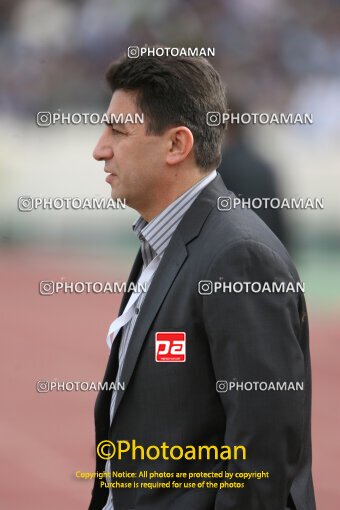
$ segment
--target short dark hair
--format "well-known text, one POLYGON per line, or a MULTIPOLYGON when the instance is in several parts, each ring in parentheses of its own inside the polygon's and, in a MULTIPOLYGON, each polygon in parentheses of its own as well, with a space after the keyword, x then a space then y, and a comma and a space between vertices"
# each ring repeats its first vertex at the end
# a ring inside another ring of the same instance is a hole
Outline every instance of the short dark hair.
POLYGON ((126 55, 111 64, 106 73, 106 78, 113 92, 119 89, 137 92, 136 100, 138 109, 145 115, 147 121, 146 130, 148 134, 162 135, 167 128, 183 125, 191 130, 194 140, 194 153, 196 164, 204 171, 208 171, 218 167, 221 161, 221 148, 225 125, 211 126, 207 124, 207 112, 218 112, 222 115, 226 111, 225 88, 219 74, 209 62, 202 57, 144 56, 129 59, 126 55))

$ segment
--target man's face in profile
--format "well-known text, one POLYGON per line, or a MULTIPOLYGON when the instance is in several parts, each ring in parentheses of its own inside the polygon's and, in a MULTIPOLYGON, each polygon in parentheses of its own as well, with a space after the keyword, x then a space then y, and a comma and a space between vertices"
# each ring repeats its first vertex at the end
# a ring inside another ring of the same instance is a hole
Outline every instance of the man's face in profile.
MULTIPOLYGON (((147 120, 144 114, 144 124, 138 123, 127 123, 107 125, 94 150, 93 155, 96 160, 105 162, 104 170, 107 174, 106 180, 111 186, 113 199, 125 199, 128 205, 136 209, 143 209, 143 204, 155 198, 154 193, 158 193, 164 183, 162 179, 162 170, 165 164, 165 157, 167 145, 166 137, 146 134, 147 120)), ((129 114, 134 120, 135 114, 142 113, 137 110, 135 99, 137 93, 119 89, 114 92, 107 112, 109 118, 113 113, 117 118, 121 113, 124 118, 129 114)))

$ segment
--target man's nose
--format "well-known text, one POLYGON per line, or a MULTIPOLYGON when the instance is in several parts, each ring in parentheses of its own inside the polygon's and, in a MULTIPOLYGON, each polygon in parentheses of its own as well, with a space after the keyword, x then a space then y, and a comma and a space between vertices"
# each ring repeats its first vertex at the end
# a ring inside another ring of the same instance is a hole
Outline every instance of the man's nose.
POLYGON ((103 133, 93 151, 93 158, 98 161, 105 161, 111 159, 113 156, 113 151, 108 142, 105 136, 105 133, 103 133))

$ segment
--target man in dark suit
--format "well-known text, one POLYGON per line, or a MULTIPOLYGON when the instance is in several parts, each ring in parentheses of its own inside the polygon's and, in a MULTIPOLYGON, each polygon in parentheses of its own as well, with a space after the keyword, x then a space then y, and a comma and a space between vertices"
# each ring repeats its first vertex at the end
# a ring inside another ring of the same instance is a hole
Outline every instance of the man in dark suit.
POLYGON ((298 275, 285 248, 255 213, 234 206, 226 212, 220 205, 234 198, 215 171, 220 162, 223 125, 210 126, 205 117, 208 111, 223 113, 226 109, 223 83, 214 68, 203 58, 146 56, 135 59, 122 58, 108 69, 107 78, 113 93, 107 114, 144 113, 145 124, 109 122, 94 151, 94 158, 104 162, 113 198, 122 198, 141 215, 133 227, 142 244, 128 281, 147 283, 147 293, 130 292, 124 295, 119 314, 110 327, 107 340, 111 352, 103 382, 122 382, 126 389, 100 392, 95 405, 96 445, 109 441, 115 456, 106 461, 98 450, 96 472, 113 472, 111 479, 95 478, 90 510, 315 510, 311 468, 310 405, 311 383, 307 313, 298 275), (224 445, 243 447, 243 455, 219 456, 224 445), (200 447, 210 455, 183 456, 188 449, 198 451, 200 447), (256 290, 266 284, 279 286, 280 291, 256 290), (117 488, 122 481, 131 483, 130 488, 117 488), (133 473, 134 478, 122 479, 117 472, 122 476, 133 473))
MULTIPOLYGON (((268 162, 263 160, 252 148, 247 136, 247 126, 235 122, 228 125, 226 140, 226 146, 222 153, 222 161, 218 170, 227 188, 243 199, 264 199, 281 198, 281 193, 280 184, 273 168, 268 162)), ((264 221, 280 240, 289 252, 291 245, 291 238, 289 229, 282 209, 266 207, 257 205, 255 212, 264 221)), ((229 109, 236 118, 237 113, 240 116, 250 110, 245 109, 240 103, 234 100, 231 104, 229 99, 229 109)))

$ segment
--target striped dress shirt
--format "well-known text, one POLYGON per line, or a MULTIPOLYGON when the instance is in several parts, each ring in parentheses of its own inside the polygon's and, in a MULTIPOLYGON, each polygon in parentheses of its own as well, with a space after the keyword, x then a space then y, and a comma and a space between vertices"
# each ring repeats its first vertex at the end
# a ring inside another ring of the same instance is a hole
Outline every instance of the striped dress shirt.
MULTIPOLYGON (((154 271, 153 276, 156 272, 162 257, 176 229, 186 212, 203 189, 215 178, 218 173, 214 170, 179 197, 151 221, 148 223, 141 216, 137 219, 132 228, 141 242, 141 250, 143 261, 143 266, 140 278, 146 268, 155 257, 159 255, 159 261, 154 271)), ((142 293, 134 304, 134 314, 130 321, 123 326, 121 342, 119 349, 119 361, 116 382, 119 383, 128 347, 133 334, 133 330, 138 317, 139 312, 146 295, 146 293, 142 293)), ((112 423, 117 395, 117 391, 113 390, 110 407, 110 423, 112 423)), ((102 510, 114 510, 111 491, 110 489, 107 502, 102 510)), ((107 460, 105 471, 110 472, 110 460, 107 460)))

